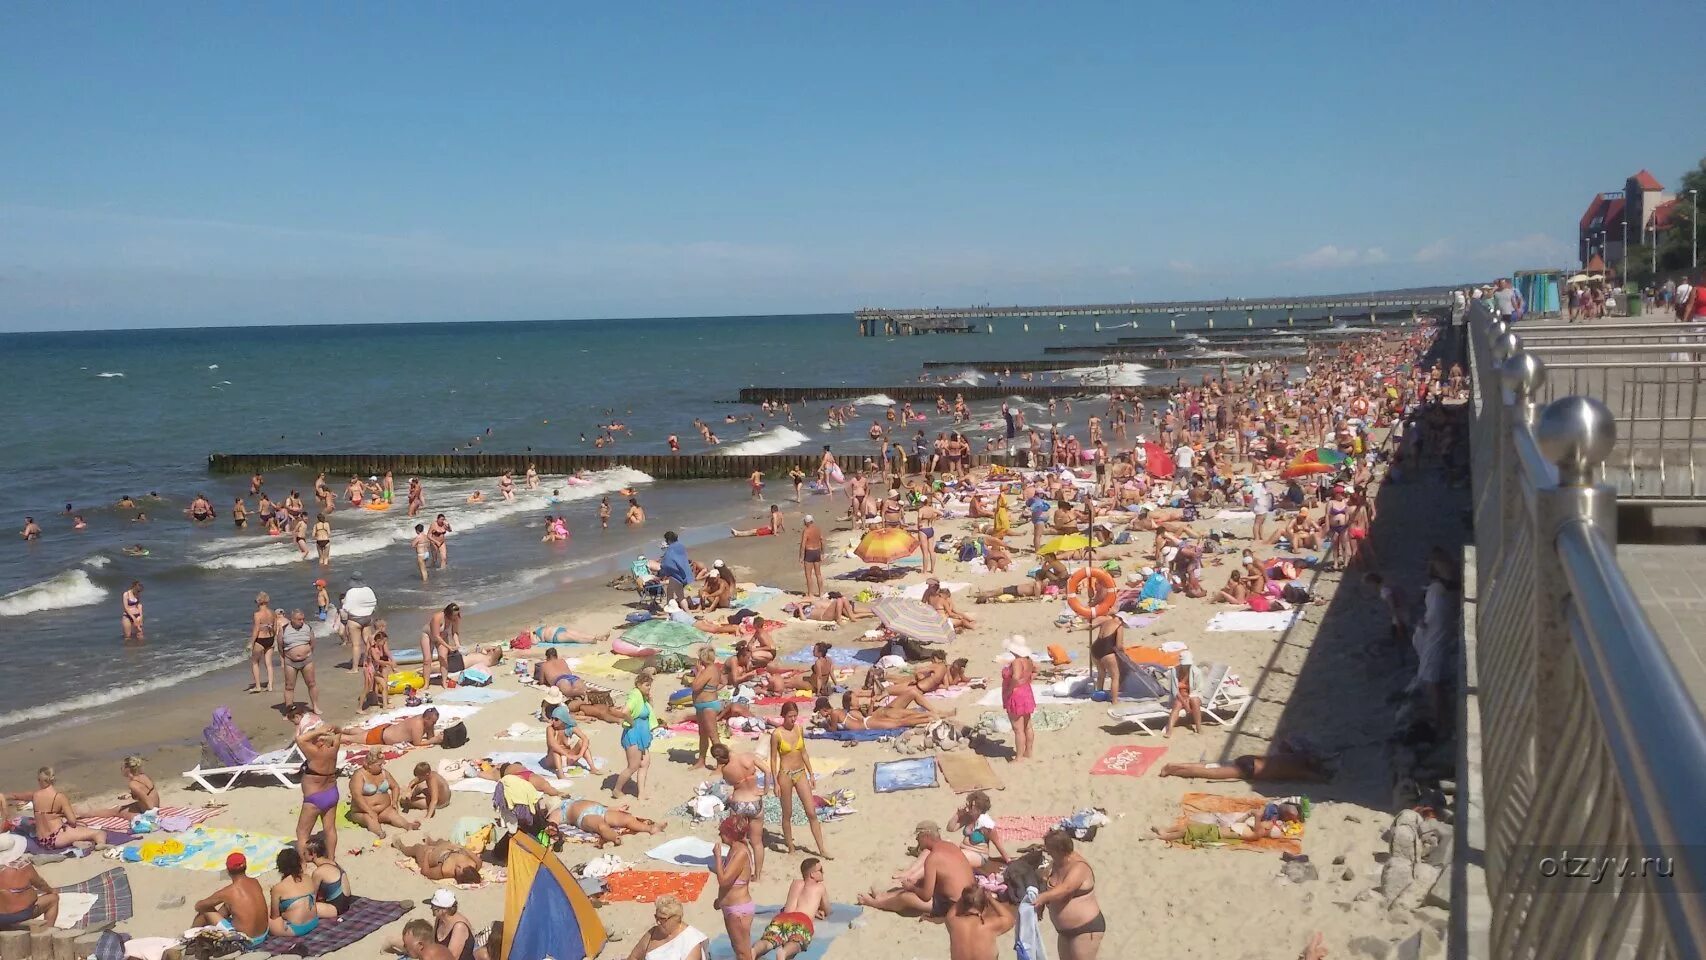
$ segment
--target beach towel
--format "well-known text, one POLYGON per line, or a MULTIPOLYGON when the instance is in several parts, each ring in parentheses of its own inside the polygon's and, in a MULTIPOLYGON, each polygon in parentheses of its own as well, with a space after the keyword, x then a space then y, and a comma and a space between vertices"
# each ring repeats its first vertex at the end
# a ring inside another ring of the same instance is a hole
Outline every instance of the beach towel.
MULTIPOLYGON (((1242 814, 1253 811, 1259 815, 1269 801, 1265 798, 1257 796, 1235 797, 1203 793, 1186 793, 1180 800, 1181 813, 1174 823, 1175 830, 1191 826, 1191 816, 1197 814, 1242 814)), ((1298 823, 1298 836, 1283 838, 1263 838, 1251 840, 1218 840, 1211 842, 1193 842, 1189 840, 1170 841, 1172 845, 1194 847, 1211 847, 1287 853, 1297 855, 1302 853, 1301 836, 1303 825, 1298 823)))
POLYGON ((1140 629, 1151 625, 1159 619, 1159 615, 1151 614, 1118 613, 1118 615, 1125 627, 1133 629, 1140 629))
POLYGON ((873 770, 874 791, 878 793, 883 793, 934 787, 937 783, 938 771, 937 757, 928 756, 875 763, 873 770))
POLYGON ((735 609, 746 608, 755 609, 759 606, 783 594, 783 589, 764 586, 758 586, 742 591, 731 602, 731 606, 735 609))
POLYGON ((432 696, 436 704, 453 704, 476 705, 487 704, 515 696, 518 691, 485 687, 468 687, 464 686, 448 691, 436 693, 432 696))
MULTIPOLYGON (((1052 684, 1039 684, 1033 683, 1032 687, 1035 703, 1039 705, 1072 706, 1080 706, 1091 702, 1089 696, 1059 696, 1054 693, 1052 684)), ((1001 691, 998 686, 990 689, 978 700, 976 705, 987 707, 1002 707, 1001 691)))
POLYGON ((1176 652, 1168 652, 1156 647, 1138 645, 1125 647, 1125 653, 1132 661, 1142 664, 1149 664, 1166 668, 1176 667, 1180 661, 1180 655, 1176 652))
MULTIPOLYGON (((813 921, 813 938, 810 947, 794 955, 795 960, 822 960, 833 943, 863 911, 863 907, 842 903, 830 903, 827 918, 813 921)), ((758 905, 752 924, 752 935, 755 940, 782 909, 782 905, 758 905)), ((708 946, 710 960, 728 960, 736 955, 725 932, 712 940, 708 946)))
POLYGON ((158 867, 208 871, 224 871, 227 854, 234 852, 243 852, 248 863, 247 875, 257 877, 274 870, 278 853, 293 842, 292 838, 225 828, 199 826, 186 833, 172 835, 163 841, 143 840, 126 846, 120 856, 127 862, 146 862, 158 867), (153 843, 181 843, 182 851, 150 855, 156 848, 153 843))
MULTIPOLYGON (((464 884, 446 880, 430 881, 442 886, 449 886, 464 890, 474 890, 481 889, 494 883, 507 883, 507 871, 504 867, 482 861, 480 865, 480 882, 473 884, 464 884)), ((398 866, 416 875, 420 875, 419 866, 414 859, 400 854, 394 859, 398 866)))
POLYGON ((314 930, 302 937, 270 937, 257 948, 270 954, 310 957, 329 954, 350 946, 402 917, 406 911, 406 905, 399 901, 382 901, 353 896, 346 911, 339 917, 320 920, 314 930))
MULTIPOLYGON (((903 596, 916 600, 922 600, 925 591, 929 585, 927 581, 903 588, 901 592, 903 596)), ((939 584, 952 593, 958 593, 970 587, 970 582, 948 582, 944 581, 939 584)))
POLYGON ((391 723, 424 713, 427 709, 436 708, 439 713, 439 718, 435 731, 457 722, 463 721, 479 712, 481 707, 475 705, 431 702, 417 707, 406 707, 361 718, 358 722, 363 729, 371 729, 382 724, 391 723))
MULTIPOLYGON (((206 807, 187 807, 165 806, 159 808, 157 821, 159 825, 154 833, 177 832, 194 828, 226 810, 224 805, 206 807), (175 831, 166 828, 184 824, 175 831)), ((80 819, 83 825, 111 832, 130 833, 132 818, 119 816, 87 817, 80 819)))
POLYGON ((673 895, 683 902, 692 902, 698 899, 710 877, 709 872, 691 872, 627 870, 611 874, 604 878, 606 889, 601 899, 608 903, 621 902, 651 903, 665 895, 673 895))
POLYGON ((1301 613, 1299 609, 1266 612, 1257 612, 1249 610, 1224 611, 1215 615, 1204 628, 1211 632, 1280 632, 1290 628, 1301 613))
POLYGON ((641 658, 619 655, 609 652, 597 652, 566 659, 572 670, 579 675, 630 681, 644 662, 641 658))
POLYGON ((62 900, 67 894, 90 895, 95 897, 94 903, 78 925, 86 927, 99 927, 129 920, 134 916, 134 905, 129 879, 124 867, 115 867, 85 881, 58 887, 62 900))
POLYGON ((653 848, 646 853, 649 858, 687 868, 708 868, 713 864, 713 843, 697 837, 681 837, 653 848))
POLYGON ((845 742, 859 742, 880 740, 898 736, 906 732, 905 729, 877 730, 864 729, 834 731, 822 730, 810 730, 806 733, 808 738, 840 741, 845 742))
MULTIPOLYGON (((880 657, 881 647, 860 648, 833 646, 828 653, 828 657, 834 666, 841 668, 856 668, 874 665, 880 657)), ((802 665, 811 665, 815 660, 815 654, 811 647, 806 647, 782 657, 783 662, 802 665)))
POLYGON ((977 790, 1002 790, 1005 786, 985 756, 967 751, 937 754, 935 758, 943 780, 955 793, 965 793, 977 790))
POLYGON ((1090 773, 1094 775, 1118 775, 1140 777, 1167 751, 1165 746, 1116 745, 1110 748, 1092 767, 1090 773))
POLYGON ((1064 819, 1065 815, 1015 815, 994 818, 997 829, 1004 843, 1021 844, 1039 843, 1047 833, 1054 828, 1064 819))
POLYGON ((1213 519, 1218 520, 1252 520, 1256 517, 1254 511, 1244 510, 1221 510, 1215 514, 1213 519))

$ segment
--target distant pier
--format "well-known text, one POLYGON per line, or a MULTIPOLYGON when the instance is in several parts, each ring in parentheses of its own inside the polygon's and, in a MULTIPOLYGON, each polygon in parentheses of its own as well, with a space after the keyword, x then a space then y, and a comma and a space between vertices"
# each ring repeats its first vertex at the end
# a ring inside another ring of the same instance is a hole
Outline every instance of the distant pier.
MULTIPOLYGON (((743 388, 739 394, 739 403, 758 404, 767 400, 773 402, 805 402, 821 400, 844 400, 870 395, 882 394, 898 402, 925 402, 933 404, 939 395, 951 400, 957 396, 968 400, 997 400, 1015 397, 1035 399, 1064 398, 1109 393, 1109 386, 1092 382, 1079 384, 1040 384, 1032 382, 1011 382, 999 385, 915 384, 900 386, 784 386, 743 388)), ((1119 386, 1112 389, 1129 397, 1164 398, 1168 393, 1168 387, 1157 385, 1119 386)))
POLYGON ((1068 317, 1125 317, 1168 313, 1202 315, 1210 329, 1216 325, 1217 317, 1254 327, 1255 312, 1285 312, 1287 326, 1330 323, 1334 318, 1362 316, 1372 321, 1383 315, 1419 319, 1422 313, 1436 313, 1450 308, 1452 301, 1450 289, 1403 292, 1209 301, 1156 302, 1068 305, 880 308, 864 308, 854 312, 862 335, 893 335, 897 332, 937 332, 936 324, 965 324, 974 329, 976 321, 998 318, 1057 319, 1068 317), (1299 313, 1325 316, 1298 319, 1299 313))
POLYGON ((891 316, 882 311, 861 311, 858 320, 861 336, 903 336, 944 333, 976 333, 977 329, 974 324, 950 318, 911 317, 891 316))

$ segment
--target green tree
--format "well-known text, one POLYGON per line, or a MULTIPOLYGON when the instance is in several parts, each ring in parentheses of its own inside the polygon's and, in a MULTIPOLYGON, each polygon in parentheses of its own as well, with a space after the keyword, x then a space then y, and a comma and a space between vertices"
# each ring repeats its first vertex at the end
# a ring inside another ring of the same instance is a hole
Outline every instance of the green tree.
MULTIPOLYGON (((1694 223, 1695 197, 1691 197, 1688 191, 1693 189, 1706 196, 1706 157, 1693 169, 1683 174, 1673 192, 1678 200, 1673 212, 1673 227, 1660 237, 1658 255, 1660 277, 1669 276, 1690 270, 1694 254, 1694 223)), ((1706 245, 1706 222, 1699 225, 1701 242, 1706 245)), ((1632 248, 1631 255, 1631 274, 1634 269, 1632 248)), ((1702 213, 1701 219, 1706 221, 1706 213, 1702 213)), ((1648 265, 1652 261, 1649 252, 1648 265)))

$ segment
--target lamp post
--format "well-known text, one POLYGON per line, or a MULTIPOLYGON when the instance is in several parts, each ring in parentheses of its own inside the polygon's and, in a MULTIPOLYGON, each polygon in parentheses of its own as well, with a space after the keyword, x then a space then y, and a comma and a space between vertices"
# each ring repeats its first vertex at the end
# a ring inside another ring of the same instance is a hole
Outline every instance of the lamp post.
POLYGON ((1692 213, 1691 218, 1692 240, 1692 269, 1699 269, 1698 252, 1699 218, 1698 211, 1698 189, 1692 189, 1688 191, 1692 198, 1692 213))

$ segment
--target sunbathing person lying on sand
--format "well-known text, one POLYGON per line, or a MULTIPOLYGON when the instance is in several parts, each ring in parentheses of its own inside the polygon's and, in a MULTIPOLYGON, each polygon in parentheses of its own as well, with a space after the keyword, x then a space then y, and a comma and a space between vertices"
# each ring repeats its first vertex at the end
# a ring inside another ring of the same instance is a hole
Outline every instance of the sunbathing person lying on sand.
POLYGON ((1262 811, 1251 810, 1240 813, 1222 813, 1204 812, 1190 814, 1183 826, 1165 828, 1151 827, 1151 831, 1157 838, 1168 841, 1184 841, 1194 843, 1211 843, 1229 840, 1284 839, 1289 835, 1284 824, 1303 820, 1302 812, 1297 805, 1285 802, 1268 804, 1262 811))
POLYGON ((1169 763, 1161 768, 1158 776, 1213 780, 1284 780, 1326 782, 1335 777, 1337 764, 1335 757, 1294 741, 1281 740, 1267 756, 1243 755, 1237 757, 1230 763, 1169 763))
POLYGON ((472 885, 480 882, 480 861, 463 846, 448 840, 439 840, 423 837, 418 844, 405 844, 401 838, 394 838, 390 844, 404 855, 414 860, 422 877, 431 880, 443 880, 472 885))
POLYGON ((557 690, 568 699, 587 696, 589 692, 583 683, 581 677, 575 674, 569 664, 560 658, 557 650, 553 647, 547 650, 543 660, 534 665, 533 679, 537 683, 557 690))
POLYGON ((623 835, 656 834, 668 829, 668 821, 658 822, 634 816, 624 809, 610 807, 592 800, 577 800, 565 798, 550 808, 547 819, 557 827, 569 826, 600 837, 595 847, 601 848, 607 845, 621 845, 623 835))
POLYGON ((473 776, 494 782, 499 782, 505 777, 516 777, 546 796, 559 798, 569 796, 556 788, 550 780, 531 771, 522 763, 513 761, 498 765, 489 758, 483 758, 473 763, 473 776))
POLYGON ((503 647, 496 645, 483 646, 463 651, 463 668, 480 668, 488 671, 502 662, 504 655, 503 647))
POLYGON ((948 618, 956 630, 972 629, 977 625, 974 618, 958 611, 952 600, 951 590, 941 585, 940 581, 933 577, 926 580, 926 588, 923 593, 922 600, 925 604, 948 618))
POLYGON ((839 624, 844 620, 849 623, 864 620, 874 619, 875 614, 859 611, 854 603, 837 591, 830 591, 825 598, 810 598, 790 604, 783 609, 790 608, 796 619, 839 624))
POLYGON ((416 764, 413 769, 413 778, 408 787, 408 792, 401 802, 401 810, 424 810, 426 818, 431 818, 437 810, 445 808, 450 803, 450 789, 448 781, 434 770, 430 764, 424 761, 416 764))
POLYGON ((375 746, 394 745, 428 746, 442 743, 443 734, 434 730, 440 715, 436 708, 429 707, 423 713, 407 717, 394 722, 382 723, 369 728, 354 726, 343 728, 339 731, 345 743, 362 744, 375 746))
POLYGON ((615 707, 602 704, 595 704, 586 699, 578 699, 570 700, 565 698, 561 690, 551 689, 546 691, 538 715, 543 719, 556 715, 561 711, 568 715, 564 725, 571 725, 567 721, 595 720, 619 724, 628 719, 623 711, 615 707))
POLYGON ((381 838, 387 836, 383 826, 387 824, 411 830, 420 829, 421 823, 404 817, 398 804, 402 797, 402 789, 396 780, 385 768, 383 754, 377 749, 368 749, 361 767, 351 774, 349 781, 350 808, 346 818, 351 822, 360 825, 381 838))
MULTIPOLYGON (((832 708, 829 698, 819 696, 814 703, 814 717, 824 729, 833 731, 852 730, 889 730, 928 725, 942 718, 933 713, 901 707, 883 707, 873 711, 863 712, 853 708, 851 691, 842 695, 842 708, 832 708)), ((947 711, 941 717, 954 716, 954 711, 947 711)))

